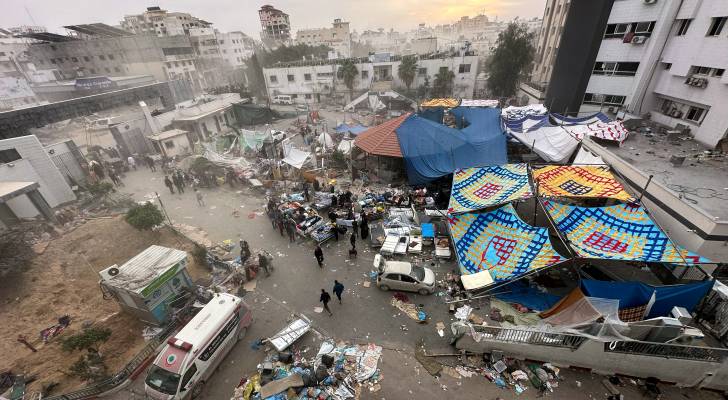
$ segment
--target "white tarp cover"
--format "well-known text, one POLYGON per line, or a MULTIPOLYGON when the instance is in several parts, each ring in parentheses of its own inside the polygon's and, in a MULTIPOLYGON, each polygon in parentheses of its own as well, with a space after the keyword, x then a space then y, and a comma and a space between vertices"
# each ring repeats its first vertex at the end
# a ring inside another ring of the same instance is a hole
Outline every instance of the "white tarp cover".
POLYGON ((510 106, 502 109, 502 117, 509 119, 518 119, 523 117, 527 115, 543 115, 548 112, 546 108, 543 104, 533 104, 531 105, 519 107, 510 106))
POLYGON ((483 271, 473 274, 461 275, 461 281, 463 285, 466 290, 473 290, 481 288, 490 285, 494 282, 489 272, 490 271, 483 271))
POLYGON ((586 136, 595 137, 601 139, 619 142, 620 144, 629 136, 629 130, 626 129, 622 121, 613 121, 608 123, 598 122, 587 125, 573 125, 569 126, 565 125, 562 127, 579 140, 581 140, 586 136))
POLYGON ((214 164, 223 167, 228 167, 236 169, 246 168, 250 167, 248 161, 241 157, 228 157, 221 154, 215 151, 207 144, 205 144, 205 150, 202 156, 214 164))
POLYGON ((559 163, 567 161, 576 149, 580 142, 561 127, 555 126, 546 126, 530 131, 523 132, 509 131, 509 133, 526 146, 530 148, 542 158, 547 161, 559 163))
POLYGON ((498 100, 484 99, 462 99, 460 105, 462 107, 498 107, 499 103, 498 100))
POLYGON ((341 152, 346 155, 350 154, 354 144, 354 140, 342 140, 337 147, 337 150, 341 152))
POLYGON ((285 157, 282 161, 287 164, 292 166, 297 169, 301 169, 308 159, 312 153, 308 152, 302 151, 296 148, 291 147, 288 151, 285 157))
POLYGON ((318 139, 318 143, 327 148, 332 148, 334 145, 334 141, 330 135, 326 132, 322 132, 319 136, 318 139))
POLYGON ((368 100, 369 107, 371 111, 378 111, 378 110, 386 108, 385 104, 381 101, 378 95, 374 94, 373 95, 369 95, 368 100))
POLYGON ((592 153, 586 149, 582 146, 577 153, 573 162, 573 164, 590 165, 598 164, 601 165, 605 164, 603 159, 599 156, 592 153))

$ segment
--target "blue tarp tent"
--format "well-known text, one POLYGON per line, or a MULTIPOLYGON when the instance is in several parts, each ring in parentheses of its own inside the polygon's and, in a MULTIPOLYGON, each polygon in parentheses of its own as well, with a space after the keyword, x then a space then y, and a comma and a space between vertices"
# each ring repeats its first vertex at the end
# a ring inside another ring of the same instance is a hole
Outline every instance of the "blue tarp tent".
POLYGON ((542 292, 524 282, 519 280, 500 287, 493 295, 503 301, 510 303, 517 303, 534 310, 543 311, 551 309, 555 304, 559 302, 560 297, 552 294, 542 292))
POLYGON ((396 129, 410 184, 422 184, 449 174, 459 168, 477 167, 507 163, 506 148, 506 139, 500 124, 500 109, 485 108, 454 110, 456 116, 465 117, 469 125, 461 130, 450 128, 415 115, 410 116, 396 129))
POLYGON ((363 126, 359 124, 354 125, 340 124, 334 129, 338 133, 344 133, 349 132, 353 135, 357 135, 367 130, 368 128, 363 126))
POLYGON ((424 108, 418 113, 421 117, 437 123, 442 123, 444 114, 444 107, 427 107, 429 108, 424 108))
POLYGON ((619 300, 619 308, 622 309, 640 306, 647 304, 654 292, 655 300, 646 318, 668 316, 672 308, 676 306, 683 307, 692 312, 697 305, 713 286, 714 281, 710 280, 689 284, 662 286, 653 286, 638 282, 618 282, 587 280, 582 280, 581 285, 583 291, 586 296, 619 300))

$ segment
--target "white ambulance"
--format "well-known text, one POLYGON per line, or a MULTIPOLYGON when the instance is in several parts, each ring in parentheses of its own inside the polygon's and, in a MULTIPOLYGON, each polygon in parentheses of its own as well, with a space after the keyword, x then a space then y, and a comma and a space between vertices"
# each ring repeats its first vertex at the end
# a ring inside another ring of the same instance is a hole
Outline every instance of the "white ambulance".
POLYGON ((252 312, 241 298, 224 293, 216 295, 187 325, 169 340, 150 368, 145 381, 145 392, 151 399, 164 400, 193 399, 199 396, 206 381, 239 339, 243 338, 252 321, 252 312))

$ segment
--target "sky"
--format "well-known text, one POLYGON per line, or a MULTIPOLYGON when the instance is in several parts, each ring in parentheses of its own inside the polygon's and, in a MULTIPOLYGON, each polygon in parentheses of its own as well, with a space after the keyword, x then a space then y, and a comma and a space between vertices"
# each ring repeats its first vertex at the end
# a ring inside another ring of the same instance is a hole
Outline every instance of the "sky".
POLYGON ((546 0, 318 0, 272 0, 268 2, 245 0, 47 0, 1 0, 3 11, 0 15, 0 27, 7 28, 22 25, 43 25, 51 32, 64 33, 63 25, 101 22, 115 26, 125 15, 142 13, 147 7, 157 5, 169 11, 186 12, 213 23, 216 28, 223 32, 240 30, 259 40, 260 25, 257 12, 262 4, 270 4, 289 14, 293 31, 305 28, 329 27, 336 17, 351 22, 351 28, 358 31, 381 28, 405 31, 416 27, 419 22, 434 25, 453 22, 465 15, 473 16, 482 13, 500 20, 510 20, 516 17, 529 19, 542 16, 546 0))

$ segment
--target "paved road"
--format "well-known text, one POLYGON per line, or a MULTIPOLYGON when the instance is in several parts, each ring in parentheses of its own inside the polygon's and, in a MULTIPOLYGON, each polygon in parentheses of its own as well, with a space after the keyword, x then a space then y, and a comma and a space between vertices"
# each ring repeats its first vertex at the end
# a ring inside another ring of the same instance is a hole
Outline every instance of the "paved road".
MULTIPOLYGON (((171 219, 204 229, 212 241, 244 237, 254 249, 263 248, 273 253, 275 270, 271 277, 259 279, 256 291, 246 296, 247 301, 253 306, 255 321, 246 338, 235 347, 206 386, 203 399, 228 399, 240 378, 255 371, 255 367, 264 357, 264 352, 251 350, 249 340, 270 335, 284 326, 287 318, 293 312, 306 314, 313 321, 316 331, 297 343, 298 348, 308 348, 313 355, 324 337, 355 342, 372 342, 386 348, 380 363, 383 375, 382 389, 375 393, 363 392, 362 399, 440 399, 446 396, 477 399, 516 398, 515 392, 501 390, 481 377, 458 380, 447 376, 438 379, 427 374, 412 357, 414 344, 421 337, 433 351, 452 352, 446 338, 440 338, 435 331, 435 322, 442 321, 447 325, 452 320, 440 296, 410 295, 414 302, 423 305, 432 318, 429 324, 420 325, 401 314, 389 304, 392 294, 361 286, 366 279, 375 253, 361 245, 358 260, 348 260, 348 240, 323 246, 326 260, 324 269, 319 269, 313 256, 313 245, 309 242, 290 243, 273 230, 266 216, 248 218, 248 214, 263 210, 263 197, 250 193, 247 189, 223 187, 205 191, 207 206, 197 206, 193 192, 171 195, 164 185, 162 174, 142 169, 126 174, 124 189, 140 201, 157 190, 171 219), (343 305, 332 302, 333 317, 312 311, 318 304, 318 295, 322 287, 330 291, 335 278, 346 285, 343 305), (233 210, 240 211, 240 218, 232 216, 233 210)), ((579 372, 565 371, 566 379, 552 396, 571 399, 605 399, 605 391, 598 376, 579 372)), ((116 395, 116 399, 134 399, 134 393, 143 393, 141 379, 130 388, 116 395)), ((439 278, 456 267, 452 262, 431 266, 439 278)), ((687 391, 693 399, 714 398, 710 392, 687 391)), ((670 394, 667 398, 685 398, 679 389, 669 388, 670 394)), ((532 389, 517 398, 536 399, 536 392, 532 389)), ((625 393, 636 394, 636 389, 630 386, 624 388, 625 393)))

